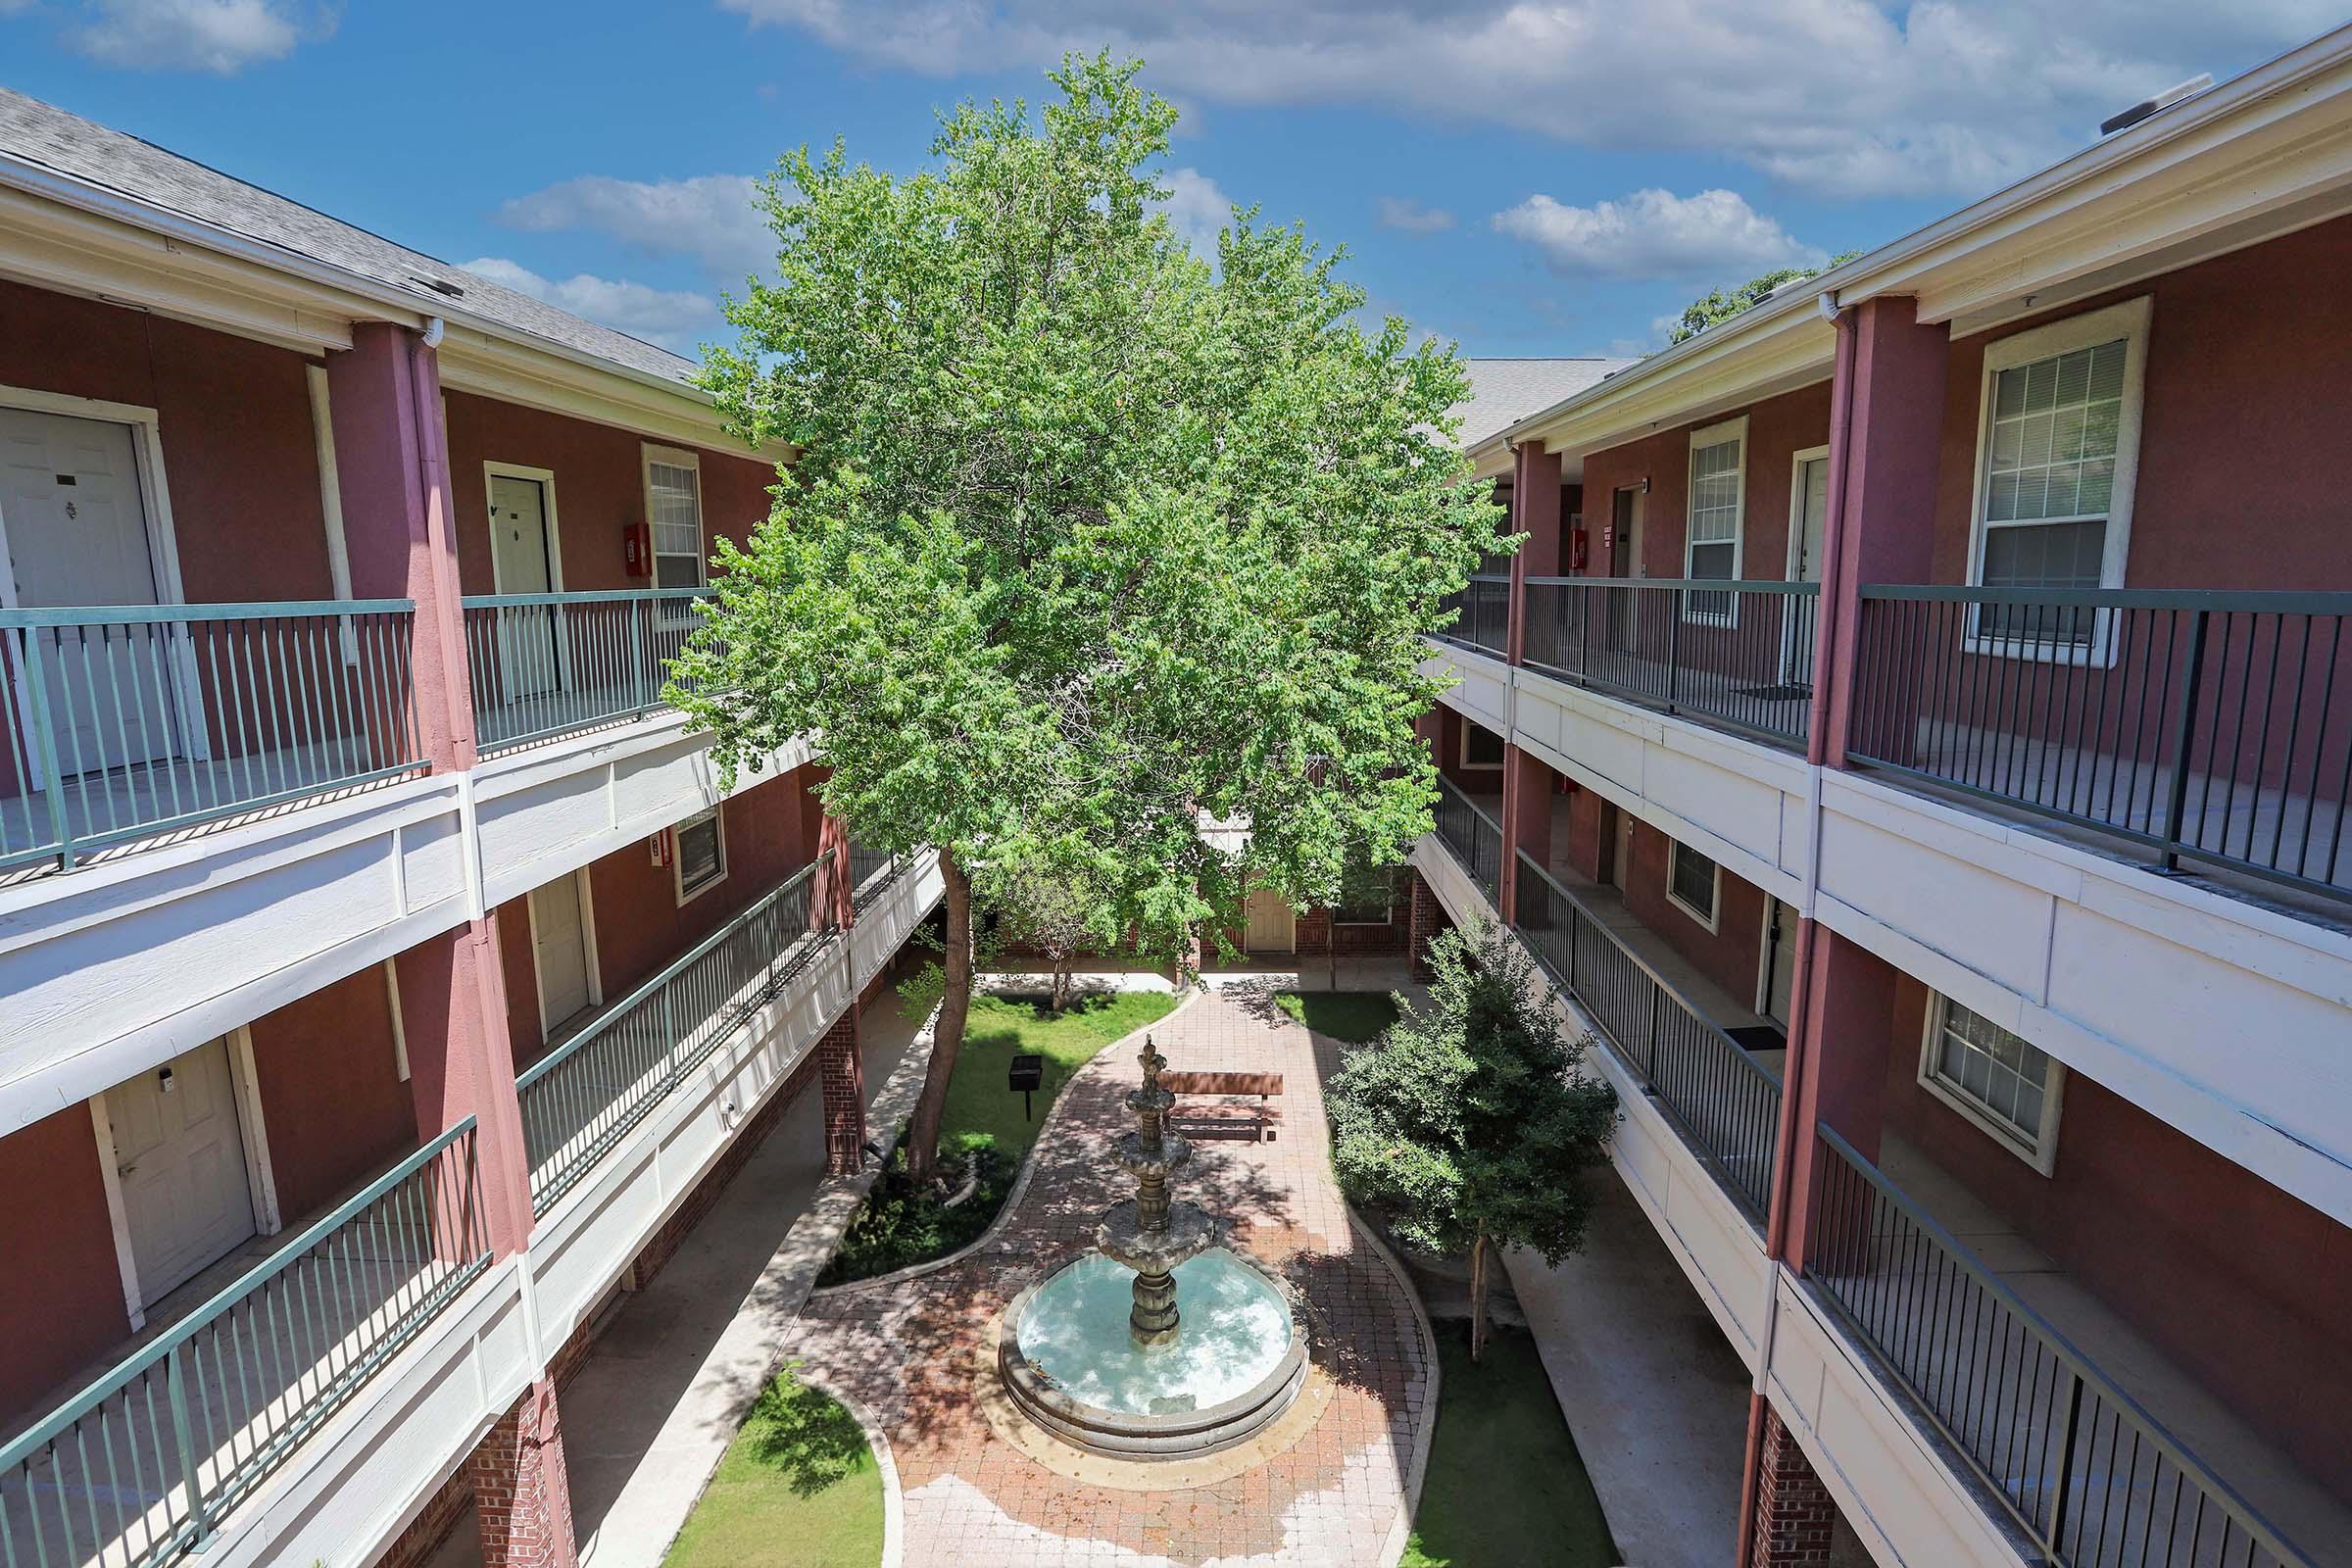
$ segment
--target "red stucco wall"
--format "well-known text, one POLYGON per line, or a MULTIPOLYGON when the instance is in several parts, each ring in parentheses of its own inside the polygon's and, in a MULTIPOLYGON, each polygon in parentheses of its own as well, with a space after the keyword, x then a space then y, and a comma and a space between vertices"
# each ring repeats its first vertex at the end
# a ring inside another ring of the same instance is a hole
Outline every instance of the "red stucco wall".
MULTIPOLYGON (((0 1140, 0 1255, 16 1288, 37 1280, 39 1289, 9 1288, 0 1293, 0 1415, 32 1417, 40 1413, 27 1407, 129 1332, 90 1111, 78 1102, 0 1140)), ((0 1418, 0 1430, 15 1431, 18 1422, 0 1418)))
POLYGON ((249 1030, 281 1217, 289 1227, 395 1162, 417 1144, 411 1089, 398 1078, 390 1012, 383 971, 372 965, 254 1021, 249 1030))
MULTIPOLYGON (((552 470, 564 591, 583 591, 648 587, 651 579, 626 575, 623 548, 624 528, 645 518, 642 437, 631 431, 454 391, 447 397, 449 441, 463 589, 469 595, 495 592, 487 510, 486 461, 552 470)), ((765 488, 774 482, 774 466, 738 453, 699 448, 706 536, 724 533, 742 542, 770 510, 765 488)))
POLYGON ((331 598, 318 470, 302 355, 149 315, 0 280, 0 383, 155 409, 185 595, 192 602, 331 598))
POLYGON ((1649 824, 1636 820, 1632 835, 1632 870, 1625 880, 1626 905, 1639 919, 1742 1005, 1752 1005, 1756 991, 1765 906, 1763 891, 1727 870, 1721 871, 1717 925, 1713 934, 1666 896, 1670 838, 1649 824))
POLYGON ((1607 575, 1610 559, 1601 534, 1610 519, 1614 491, 1649 479, 1652 488, 1643 501, 1642 564, 1648 577, 1683 577, 1690 431, 1746 414, 1749 417, 1743 490, 1741 577, 1755 581, 1787 577, 1789 506, 1795 452, 1828 444, 1831 389, 1826 380, 1692 425, 1681 426, 1584 458, 1583 504, 1591 540, 1590 575, 1607 575))
POLYGON ((1897 981, 1886 1067, 1886 1122, 2049 1254, 2075 1279, 2157 1345, 2164 1353, 2290 1453, 2338 1497, 2352 1497, 2352 1450, 2342 1443, 2342 1412, 2352 1404, 2352 1361, 2342 1350, 2352 1333, 2352 1232, 2078 1073, 2065 1083, 2054 1173, 2046 1178, 1917 1085, 1917 1068, 1929 991, 1906 976, 1897 981))

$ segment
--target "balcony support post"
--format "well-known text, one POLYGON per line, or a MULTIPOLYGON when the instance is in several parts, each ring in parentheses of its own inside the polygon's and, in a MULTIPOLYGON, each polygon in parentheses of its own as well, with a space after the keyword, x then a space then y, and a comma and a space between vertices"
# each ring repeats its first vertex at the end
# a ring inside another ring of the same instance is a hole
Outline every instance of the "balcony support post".
POLYGON ((1552 786, 1552 771, 1540 759, 1506 742, 1502 808, 1502 862, 1499 878, 1499 912, 1506 925, 1518 920, 1518 853, 1523 852, 1540 866, 1550 864, 1552 786))
POLYGON ((1507 662, 1515 666, 1525 662, 1527 579, 1559 574, 1562 543, 1561 457, 1544 449, 1539 441, 1514 448, 1515 470, 1512 494, 1511 530, 1528 536, 1510 564, 1506 640, 1507 662))
POLYGON ((494 909, 464 926, 437 935, 398 955, 394 961, 419 1143, 472 1115, 476 1122, 474 1152, 490 1251, 503 1258, 527 1245, 534 1217, 499 937, 498 912, 494 909))

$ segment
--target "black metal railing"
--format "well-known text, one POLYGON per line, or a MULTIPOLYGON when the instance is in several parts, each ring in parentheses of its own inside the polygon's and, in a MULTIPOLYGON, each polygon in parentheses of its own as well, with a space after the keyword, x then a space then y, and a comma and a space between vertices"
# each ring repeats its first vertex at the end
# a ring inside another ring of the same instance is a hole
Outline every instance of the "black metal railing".
POLYGON ((1503 840, 1499 822, 1449 780, 1439 777, 1440 798, 1433 814, 1436 834, 1486 895, 1490 903, 1499 907, 1501 871, 1503 863, 1503 840))
POLYGON ((864 849, 852 844, 849 850, 849 861, 854 909, 863 910, 883 894, 912 862, 912 858, 884 851, 864 849))
POLYGON ((1507 657, 1510 587, 1508 576, 1481 575, 1471 577, 1463 589, 1442 600, 1443 607, 1457 612, 1454 622, 1437 634, 1443 639, 1500 657, 1507 657))
POLYGON ((1628 947, 1587 906, 1523 851, 1517 854, 1514 928, 1551 976, 1598 1025, 1609 1048, 1677 1123, 1730 1195, 1759 1227, 1769 1200, 1782 1093, 1780 1080, 1628 947))
POLYGON ((1530 577, 1526 591, 1523 662, 1543 672, 1674 712, 1715 720, 1780 741, 1804 743, 1813 691, 1819 587, 1811 582, 1530 577))
POLYGON ((2056 1568, 2308 1568, 2311 1562, 1960 1244, 1835 1132, 1817 1128, 1813 1219, 1802 1272, 1812 1289, 1915 1401, 2056 1568))
POLYGON ((2343 840, 2352 788, 2352 594, 1864 586, 1847 751, 1852 758, 2145 846, 2166 871, 2187 859, 2227 867, 2336 899, 2352 899, 2352 862, 2343 840))

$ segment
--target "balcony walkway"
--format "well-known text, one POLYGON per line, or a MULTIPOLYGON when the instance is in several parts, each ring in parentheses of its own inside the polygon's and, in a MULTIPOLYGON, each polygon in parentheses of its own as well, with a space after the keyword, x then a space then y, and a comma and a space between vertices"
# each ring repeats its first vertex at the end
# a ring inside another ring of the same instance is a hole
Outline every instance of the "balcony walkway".
MULTIPOLYGON (((578 1372, 559 1393, 579 1559, 602 1568, 650 1568, 659 1563, 760 1388, 782 1363, 799 1309, 839 1236, 812 1237, 807 1223, 826 1183, 821 1095, 813 1084, 790 1104, 719 1199, 647 1286, 620 1298, 578 1372)), ((917 1029, 889 995, 860 1013, 860 1040, 872 1138, 882 1138, 910 1110, 925 1056, 908 1053, 917 1029)), ((469 1508, 430 1563, 431 1568, 476 1568, 482 1561, 477 1521, 469 1508)))
MULTIPOLYGON (((295 1440, 365 1381, 367 1371, 400 1343, 419 1306, 471 1278, 471 1269, 434 1256, 429 1232, 394 1225, 369 1225, 336 1252, 333 1267, 308 1271, 291 1298, 274 1298, 244 1327, 232 1361, 220 1366, 219 1348, 197 1356, 189 1417, 201 1488, 209 1499, 259 1453, 295 1440)), ((166 1393, 165 1370, 159 1365, 106 1414, 103 1437, 61 1438, 45 1461, 0 1476, 0 1562, 57 1568, 168 1560, 176 1555, 167 1544, 185 1524, 182 1457, 166 1393), (59 1518, 71 1521, 72 1538, 60 1540, 59 1518)), ((270 1237, 254 1237, 148 1307, 146 1324, 28 1408, 0 1416, 0 1433, 13 1435, 199 1312, 223 1291, 302 1237, 313 1216, 303 1216, 270 1237)), ((340 1199, 318 1209, 320 1215, 340 1206, 340 1199)))
MULTIPOLYGON (((1995 1275, 2289 1539, 2323 1564, 2352 1563, 2352 1508, 2329 1495, 2286 1455, 2200 1387, 2192 1378, 2022 1235, 2008 1218, 1984 1203, 1909 1142, 1891 1133, 1883 1138, 1878 1163, 1883 1173, 1931 1214, 1995 1275)), ((2227 1335, 2230 1325, 2216 1323, 2212 1332, 2227 1335)))

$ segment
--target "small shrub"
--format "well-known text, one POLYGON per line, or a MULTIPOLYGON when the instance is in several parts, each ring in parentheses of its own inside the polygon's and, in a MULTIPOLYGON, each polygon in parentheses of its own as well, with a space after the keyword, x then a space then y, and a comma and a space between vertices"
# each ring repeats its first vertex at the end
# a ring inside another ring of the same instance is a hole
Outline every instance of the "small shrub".
POLYGON ((961 1134, 942 1152, 938 1183, 917 1183, 908 1172, 903 1143, 845 1231, 842 1243, 816 1283, 821 1287, 870 1278, 942 1257, 976 1240, 997 1217, 1019 1167, 997 1148, 995 1139, 988 1134, 961 1134), (961 1191, 967 1179, 973 1179, 972 1195, 951 1208, 946 1200, 961 1191))

